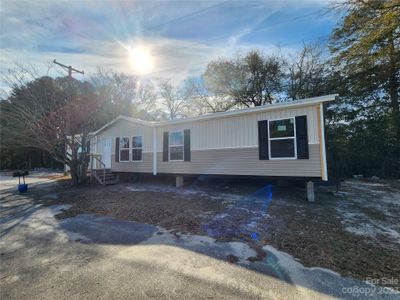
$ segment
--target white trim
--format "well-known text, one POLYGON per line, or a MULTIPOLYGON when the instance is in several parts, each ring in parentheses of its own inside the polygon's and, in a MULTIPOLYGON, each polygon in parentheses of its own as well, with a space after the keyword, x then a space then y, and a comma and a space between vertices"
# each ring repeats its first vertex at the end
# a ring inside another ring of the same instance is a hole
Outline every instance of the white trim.
POLYGON ((321 138, 322 140, 320 141, 322 146, 322 159, 324 163, 323 168, 323 176, 322 180, 327 182, 328 178, 327 169, 326 152, 325 139, 324 120, 323 106, 322 103, 318 106, 320 106, 320 118, 321 138))
POLYGON ((130 154, 131 163, 132 162, 143 162, 143 135, 136 135, 132 136, 132 141, 130 149, 131 149, 130 154), (141 160, 133 160, 133 150, 135 149, 140 149, 141 151, 141 160), (141 137, 142 141, 142 146, 140 147, 133 147, 133 138, 136 137, 141 137))
MULTIPOLYGON (((258 145, 254 145, 250 146, 245 146, 229 147, 205 148, 199 148, 193 149, 192 147, 191 151, 202 151, 213 150, 236 149, 247 149, 258 148, 258 145)), ((319 143, 308 143, 308 145, 319 145, 319 143)), ((164 151, 157 151, 158 153, 162 153, 164 151)), ((144 152, 147 153, 153 153, 151 152, 144 152)))
MULTIPOLYGON (((106 146, 106 142, 109 141, 110 143, 110 165, 106 167, 109 168, 111 168, 112 162, 112 149, 113 139, 111 136, 107 136, 100 139, 99 138, 99 143, 100 141, 102 147, 100 155, 101 155, 101 159, 105 165, 105 160, 103 155, 104 147, 106 146)), ((97 136, 96 137, 97 139, 97 136)))
POLYGON ((279 140, 292 139, 296 137, 294 136, 287 136, 289 137, 284 137, 270 138, 272 140, 279 140))
POLYGON ((275 158, 270 157, 269 160, 297 160, 297 157, 273 157, 275 158))
POLYGON ((228 149, 240 149, 245 148, 243 149, 248 148, 258 148, 258 145, 251 145, 249 146, 242 146, 232 147, 234 146, 230 147, 222 147, 206 148, 199 148, 193 149, 192 147, 191 151, 196 151, 207 150, 211 150, 228 149))
POLYGON ((149 123, 153 126, 161 126, 173 124, 177 124, 190 122, 202 120, 213 119, 215 118, 232 116, 244 114, 254 113, 287 108, 292 108, 306 106, 335 100, 338 94, 331 94, 331 95, 309 98, 287 102, 283 102, 254 107, 245 109, 241 109, 223 112, 212 113, 190 118, 178 120, 166 121, 149 123))
POLYGON ((153 175, 157 175, 157 130, 155 126, 153 129, 153 175))
POLYGON ((289 108, 293 108, 312 105, 323 103, 323 102, 334 101, 338 94, 330 94, 330 95, 296 100, 288 102, 283 102, 265 105, 251 108, 234 110, 223 112, 211 113, 195 117, 178 120, 167 121, 157 122, 153 122, 145 121, 133 118, 120 115, 118 117, 106 124, 95 132, 90 133, 90 135, 96 135, 119 120, 124 120, 130 122, 148 126, 152 127, 163 126, 173 124, 188 123, 201 120, 215 119, 215 118, 232 116, 245 114, 261 112, 289 108))
POLYGON ((126 137, 120 137, 119 146, 119 162, 131 162, 130 152, 131 154, 130 147, 130 138, 125 136, 126 137), (125 138, 127 138, 129 142, 129 144, 128 148, 122 148, 121 150, 121 140, 125 138), (128 150, 128 160, 121 160, 121 151, 124 150, 128 150))
POLYGON ((130 122, 148 126, 152 126, 153 124, 153 122, 144 121, 142 120, 129 117, 121 115, 120 115, 114 119, 103 126, 99 129, 95 131, 90 133, 90 135, 96 135, 102 131, 116 122, 120 120, 124 120, 130 122))
POLYGON ((184 150, 185 152, 184 145, 184 130, 174 130, 176 131, 171 131, 167 134, 169 134, 168 141, 168 157, 170 162, 180 162, 184 161, 184 150), (182 147, 183 151, 182 155, 182 159, 180 160, 172 160, 171 157, 171 150, 170 152, 171 147, 182 147), (171 145, 171 134, 173 134, 174 133, 181 133, 182 135, 182 144, 176 145, 171 145))
POLYGON ((283 118, 279 119, 269 120, 267 125, 268 129, 267 131, 268 137, 268 143, 269 159, 272 160, 296 160, 297 158, 297 145, 296 126, 295 117, 290 117, 286 118, 283 118), (293 119, 294 136, 283 137, 275 138, 271 138, 270 135, 270 122, 285 120, 287 120, 288 119, 293 119), (293 139, 294 145, 294 157, 272 157, 271 152, 271 141, 278 140, 286 140, 289 139, 293 139))
MULTIPOLYGON (((94 139, 95 147, 94 151, 95 149, 95 153, 98 153, 98 136, 95 136, 94 139)), ((112 153, 112 147, 111 149, 111 155, 112 153)))

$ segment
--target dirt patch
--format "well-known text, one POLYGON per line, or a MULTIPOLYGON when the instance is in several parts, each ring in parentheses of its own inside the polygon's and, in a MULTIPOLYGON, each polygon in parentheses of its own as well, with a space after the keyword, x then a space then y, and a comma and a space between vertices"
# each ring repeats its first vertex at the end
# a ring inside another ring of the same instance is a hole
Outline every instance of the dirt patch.
POLYGON ((40 178, 51 179, 64 180, 70 180, 70 176, 69 175, 57 174, 55 175, 39 175, 35 177, 40 178))
POLYGON ((123 185, 109 187, 103 187, 101 186, 82 188, 61 195, 61 202, 71 204, 73 207, 56 216, 59 218, 65 218, 77 215, 83 213, 90 213, 110 216, 117 219, 126 220, 131 220, 160 226, 170 230, 174 229, 184 233, 188 233, 205 234, 206 232, 202 229, 201 225, 207 216, 216 213, 222 212, 226 206, 223 202, 214 200, 202 194, 190 195, 172 191, 130 189, 129 186, 123 185))
POLYGON ((330 269, 344 275, 364 280, 368 277, 375 278, 398 278, 400 271, 400 265, 394 262, 400 261, 400 251, 392 240, 381 240, 373 241, 367 237, 351 233, 345 229, 342 218, 336 214, 336 203, 331 199, 326 199, 324 204, 294 203, 292 205, 276 202, 271 205, 270 214, 272 218, 266 222, 269 229, 265 235, 265 242, 272 245, 280 250, 287 252, 297 258, 306 266, 317 266, 330 269))
POLYGON ((236 256, 231 254, 227 256, 227 261, 231 263, 235 263, 239 261, 239 258, 236 256))
MULTIPOLYGON (((320 189, 317 203, 309 203, 304 200, 304 190, 292 188, 272 188, 272 195, 269 186, 240 186, 224 187, 224 191, 209 187, 176 189, 172 187, 159 185, 155 186, 144 184, 88 187, 70 190, 62 194, 60 202, 72 204, 71 208, 57 216, 61 219, 83 213, 105 215, 124 220, 131 220, 161 226, 170 230, 177 235, 181 232, 211 236, 220 241, 245 241, 258 255, 247 259, 251 261, 261 260, 266 256, 261 246, 270 245, 293 256, 306 266, 321 267, 327 268, 346 276, 350 276, 363 280, 367 278, 398 278, 400 271, 400 248, 396 241, 397 226, 400 213, 400 205, 396 199, 400 192, 397 185, 386 184, 358 185, 351 182, 338 194, 329 189, 320 189), (372 231, 373 237, 365 233, 368 228, 372 231)), ((235 263, 234 257, 227 257, 228 262, 235 263)))

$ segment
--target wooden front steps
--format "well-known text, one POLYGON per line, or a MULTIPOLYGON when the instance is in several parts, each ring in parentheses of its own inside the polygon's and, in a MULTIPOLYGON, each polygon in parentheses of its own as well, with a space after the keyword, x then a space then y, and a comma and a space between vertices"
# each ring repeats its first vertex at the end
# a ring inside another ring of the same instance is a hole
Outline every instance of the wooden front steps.
POLYGON ((95 179, 97 183, 104 185, 118 184, 120 182, 119 180, 119 176, 115 174, 109 169, 94 169, 88 171, 88 176, 95 179))

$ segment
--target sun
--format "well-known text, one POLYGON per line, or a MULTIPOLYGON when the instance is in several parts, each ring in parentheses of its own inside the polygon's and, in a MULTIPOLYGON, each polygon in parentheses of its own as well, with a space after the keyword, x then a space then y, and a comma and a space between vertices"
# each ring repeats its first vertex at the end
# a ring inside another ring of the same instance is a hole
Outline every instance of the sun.
POLYGON ((136 46, 138 47, 130 48, 129 51, 129 58, 132 69, 136 72, 142 74, 142 75, 147 74, 153 70, 154 64, 154 60, 151 54, 151 52, 149 48, 142 46, 136 46))

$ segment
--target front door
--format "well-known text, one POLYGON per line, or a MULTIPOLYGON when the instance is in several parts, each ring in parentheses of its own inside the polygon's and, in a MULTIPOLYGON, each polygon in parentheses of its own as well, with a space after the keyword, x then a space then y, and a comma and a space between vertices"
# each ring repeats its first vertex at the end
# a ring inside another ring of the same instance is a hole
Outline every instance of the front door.
POLYGON ((102 147, 101 148, 102 150, 101 155, 102 153, 102 157, 101 159, 106 166, 106 168, 111 168, 111 138, 104 138, 101 143, 102 147))

